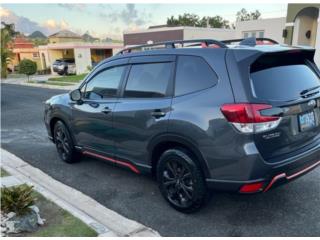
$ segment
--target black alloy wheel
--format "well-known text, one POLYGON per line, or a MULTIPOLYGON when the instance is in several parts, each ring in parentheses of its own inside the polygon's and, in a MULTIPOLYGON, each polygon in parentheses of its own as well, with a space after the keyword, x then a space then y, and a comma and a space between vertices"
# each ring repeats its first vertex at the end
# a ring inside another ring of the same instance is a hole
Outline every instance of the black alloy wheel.
POLYGON ((68 163, 72 163, 78 161, 79 159, 79 155, 74 148, 74 145, 70 134, 67 128, 63 122, 59 121, 58 120, 54 127, 54 139, 59 156, 62 160, 68 163))
POLYGON ((157 174, 160 190, 165 199, 177 210, 188 213, 199 209, 203 204, 207 198, 207 190, 201 170, 186 151, 178 149, 171 149, 163 153, 159 161, 157 174))

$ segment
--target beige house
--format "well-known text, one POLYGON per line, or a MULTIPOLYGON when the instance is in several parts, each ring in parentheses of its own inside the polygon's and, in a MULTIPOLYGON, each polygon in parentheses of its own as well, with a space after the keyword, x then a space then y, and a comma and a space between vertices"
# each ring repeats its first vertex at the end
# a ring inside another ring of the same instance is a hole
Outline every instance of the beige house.
POLYGON ((39 70, 41 69, 41 65, 38 48, 34 46, 32 42, 22 35, 19 35, 14 38, 13 42, 10 47, 12 49, 13 55, 9 64, 8 63, 8 68, 12 70, 13 71, 15 71, 16 67, 20 64, 20 61, 24 59, 28 59, 34 61, 37 65, 37 69, 39 70))
POLYGON ((284 34, 284 42, 290 45, 300 45, 309 46, 313 47, 317 49, 316 53, 315 60, 320 68, 320 13, 319 15, 320 8, 320 4, 288 4, 287 14, 285 27, 284 34))
POLYGON ((79 35, 70 31, 64 30, 66 31, 61 31, 50 36, 49 37, 49 44, 44 46, 39 46, 39 51, 41 66, 44 69, 50 67, 53 74, 55 74, 52 69, 52 65, 57 59, 66 58, 75 60, 76 68, 76 74, 86 73, 91 68, 100 61, 104 59, 112 56, 122 49, 124 45, 120 44, 99 42, 87 42, 83 41, 82 37, 79 35))

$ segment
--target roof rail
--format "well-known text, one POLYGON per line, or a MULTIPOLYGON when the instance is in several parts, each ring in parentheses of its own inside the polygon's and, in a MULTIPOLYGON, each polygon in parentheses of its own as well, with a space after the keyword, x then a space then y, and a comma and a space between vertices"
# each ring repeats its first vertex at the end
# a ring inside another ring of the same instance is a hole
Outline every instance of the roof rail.
POLYGON ((120 55, 126 53, 130 53, 133 51, 132 50, 145 48, 146 47, 154 47, 164 45, 165 47, 163 48, 176 48, 176 44, 181 44, 183 47, 185 43, 198 43, 191 46, 200 46, 204 45, 208 47, 209 46, 213 44, 214 45, 216 45, 221 48, 227 48, 226 44, 221 41, 216 40, 212 39, 194 39, 192 40, 176 40, 172 41, 156 42, 158 43, 139 45, 135 46, 126 48, 117 53, 117 55, 120 55))
POLYGON ((239 46, 240 45, 254 46, 257 45, 257 42, 262 41, 260 42, 266 41, 270 42, 272 44, 279 44, 278 42, 272 39, 268 38, 261 38, 249 37, 251 38, 234 39, 220 41, 224 43, 224 44, 228 44, 235 43, 239 42, 239 46))

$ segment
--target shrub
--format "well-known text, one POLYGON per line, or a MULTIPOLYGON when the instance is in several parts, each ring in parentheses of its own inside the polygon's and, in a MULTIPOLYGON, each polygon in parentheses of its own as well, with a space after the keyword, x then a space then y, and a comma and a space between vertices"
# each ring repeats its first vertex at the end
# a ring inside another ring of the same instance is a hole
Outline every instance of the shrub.
POLYGON ((19 72, 23 74, 26 74, 28 77, 28 82, 29 80, 29 76, 35 74, 37 70, 37 66, 36 62, 34 62, 28 59, 24 59, 20 62, 19 67, 19 72))
POLYGON ((9 188, 5 187, 1 189, 1 211, 4 211, 5 213, 14 212, 18 215, 23 215, 27 213, 32 209, 28 208, 33 205, 34 205, 35 200, 36 200, 32 193, 33 193, 33 186, 24 185, 20 185, 20 186, 11 187, 9 188))
POLYGON ((87 68, 87 69, 89 72, 94 68, 92 66, 88 65, 87 68))

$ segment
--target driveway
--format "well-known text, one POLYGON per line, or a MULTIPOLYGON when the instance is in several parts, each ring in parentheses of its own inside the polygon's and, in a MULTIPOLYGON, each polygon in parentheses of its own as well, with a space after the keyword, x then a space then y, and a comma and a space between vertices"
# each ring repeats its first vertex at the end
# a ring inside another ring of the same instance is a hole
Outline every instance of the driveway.
POLYGON ((280 187, 264 194, 252 195, 241 195, 225 193, 215 193, 212 199, 206 207, 196 214, 186 215, 175 211, 163 200, 154 181, 146 176, 135 175, 129 171, 112 166, 104 162, 95 159, 85 158, 80 162, 72 165, 61 162, 58 158, 54 145, 47 139, 43 119, 43 101, 53 95, 63 93, 63 91, 58 90, 2 84, 2 110, 1 114, 2 126, 1 132, 2 136, 1 142, 3 148, 11 152, 60 181, 85 193, 107 207, 129 218, 137 221, 160 232, 164 236, 320 236, 320 168, 319 168, 289 184, 280 187))

